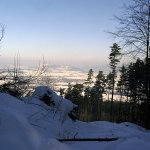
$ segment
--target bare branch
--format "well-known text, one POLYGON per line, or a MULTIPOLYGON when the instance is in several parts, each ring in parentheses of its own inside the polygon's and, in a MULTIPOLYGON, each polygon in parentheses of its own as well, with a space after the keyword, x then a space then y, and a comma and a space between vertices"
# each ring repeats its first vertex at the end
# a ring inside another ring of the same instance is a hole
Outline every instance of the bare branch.
POLYGON ((4 27, 1 23, 0 25, 0 29, 1 27, 0 32, 0 42, 1 42, 4 36, 4 27))
POLYGON ((129 48, 127 53, 135 53, 136 55, 139 54, 144 54, 146 57, 149 52, 150 31, 150 0, 132 0, 132 1, 131 5, 127 6, 124 6, 124 10, 122 15, 120 17, 116 16, 115 17, 118 23, 118 26, 114 32, 107 32, 113 35, 113 37, 118 39, 122 41, 121 42, 124 48, 129 48))

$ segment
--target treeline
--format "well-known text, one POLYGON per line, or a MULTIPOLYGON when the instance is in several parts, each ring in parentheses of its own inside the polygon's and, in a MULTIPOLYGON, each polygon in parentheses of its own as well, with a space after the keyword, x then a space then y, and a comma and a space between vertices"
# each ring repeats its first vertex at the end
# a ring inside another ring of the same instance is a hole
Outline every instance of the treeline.
POLYGON ((150 108, 149 101, 147 98, 147 86, 150 86, 150 75, 147 80, 147 71, 150 71, 150 61, 148 64, 148 68, 145 60, 137 59, 135 63, 131 63, 128 65, 123 65, 119 69, 119 71, 115 73, 115 81, 113 71, 106 75, 100 70, 96 76, 94 76, 94 72, 91 68, 88 73, 87 78, 83 84, 78 84, 73 85, 69 84, 67 89, 65 92, 62 88, 60 91, 61 95, 68 99, 72 100, 76 104, 79 106, 78 111, 78 117, 80 120, 87 121, 106 120, 118 122, 129 121, 141 125, 145 127, 150 128, 149 124, 150 120, 149 115, 149 110, 150 108))

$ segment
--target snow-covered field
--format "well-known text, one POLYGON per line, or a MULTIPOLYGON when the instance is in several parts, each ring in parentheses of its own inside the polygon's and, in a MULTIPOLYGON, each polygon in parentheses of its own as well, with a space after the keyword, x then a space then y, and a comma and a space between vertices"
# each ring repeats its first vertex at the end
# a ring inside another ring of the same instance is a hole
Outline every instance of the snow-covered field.
POLYGON ((73 121, 69 118, 68 114, 72 109, 76 107, 73 103, 56 95, 55 93, 46 87, 38 87, 31 97, 26 98, 22 98, 22 100, 18 100, 18 99, 7 94, 0 93, 0 149, 3 150, 134 150, 150 150, 150 131, 136 125, 128 122, 119 124, 102 121, 93 122, 89 123, 78 121, 73 121), (109 142, 104 141, 99 142, 94 141, 88 142, 60 142, 56 140, 62 138, 112 138, 118 138, 118 140, 109 142), (40 100, 45 93, 49 96, 51 101, 53 102, 51 106, 48 106, 40 100))
MULTIPOLYGON (((83 83, 86 78, 87 78, 87 75, 88 69, 86 73, 83 69, 82 71, 82 69, 71 66, 61 65, 51 65, 47 68, 46 72, 45 72, 41 75, 42 79, 43 80, 47 81, 48 78, 50 80, 50 84, 53 84, 50 86, 55 86, 55 89, 58 90, 59 90, 61 86, 61 88, 65 88, 65 90, 68 86, 68 83, 74 84, 79 83, 83 83)), ((30 68, 32 69, 25 69, 23 70, 24 74, 28 75, 32 75, 36 74, 37 70, 34 68, 30 68)), ((40 81, 40 79, 39 77, 39 82, 44 83, 44 82, 45 81, 40 81)))

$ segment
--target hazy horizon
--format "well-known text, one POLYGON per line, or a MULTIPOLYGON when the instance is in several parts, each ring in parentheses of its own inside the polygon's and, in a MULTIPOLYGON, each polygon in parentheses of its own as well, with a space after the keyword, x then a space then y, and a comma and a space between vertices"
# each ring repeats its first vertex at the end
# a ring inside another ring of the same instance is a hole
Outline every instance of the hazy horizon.
POLYGON ((46 62, 53 64, 58 64, 78 66, 93 68, 91 67, 94 66, 104 65, 108 63, 108 56, 110 52, 110 47, 115 41, 104 31, 109 30, 114 30, 116 24, 112 16, 121 12, 121 7, 125 3, 130 2, 126 0, 116 0, 112 1, 108 0, 103 1, 97 0, 78 0, 74 1, 66 0, 11 0, 1 0, 0 11, 0 22, 4 25, 5 29, 5 35, 1 43, 0 48, 1 59, 0 61, 4 66, 13 64, 14 58, 19 51, 21 65, 28 65, 37 64, 42 58, 44 56, 46 62))
MULTIPOLYGON (((44 60, 44 62, 48 67, 49 69, 53 68, 52 69, 63 66, 66 67, 64 66, 69 66, 73 68, 73 69, 77 68, 75 69, 80 70, 87 72, 88 72, 89 69, 92 69, 97 72, 98 71, 105 71, 109 69, 109 63, 107 62, 103 63, 105 62, 99 64, 95 63, 90 64, 86 63, 88 64, 76 63, 77 62, 70 64, 71 63, 54 62, 46 60, 44 60)), ((43 60, 42 56, 41 59, 38 60, 34 59, 27 60, 23 59, 20 58, 19 63, 20 68, 23 69, 29 69, 33 68, 35 69, 39 67, 39 64, 41 64, 42 66, 43 60)), ((14 67, 14 58, 8 59, 4 58, 4 59, 0 59, 0 64, 1 64, 0 68, 2 69, 6 69, 10 68, 10 69, 14 67)), ((2 56, 0 57, 2 58, 2 56)))

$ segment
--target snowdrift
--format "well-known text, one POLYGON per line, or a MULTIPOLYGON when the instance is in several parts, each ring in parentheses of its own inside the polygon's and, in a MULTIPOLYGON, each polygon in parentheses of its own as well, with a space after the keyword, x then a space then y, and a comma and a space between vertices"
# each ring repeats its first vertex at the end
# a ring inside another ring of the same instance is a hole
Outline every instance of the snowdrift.
POLYGON ((70 118, 68 114, 78 107, 71 102, 71 101, 64 99, 47 87, 42 86, 37 88, 31 97, 22 98, 22 100, 20 100, 7 94, 0 93, 0 149, 5 150, 69 150, 100 150, 98 149, 104 150, 108 149, 113 150, 134 150, 150 150, 150 132, 141 127, 131 123, 126 122, 120 124, 112 123, 104 121, 98 121, 89 123, 78 121, 74 121, 70 118), (69 138, 112 138, 118 137, 118 141, 108 142, 89 142, 70 142, 65 142, 61 143, 56 139, 69 138), (45 101, 48 99, 50 101, 45 101))
POLYGON ((35 98, 40 100, 46 104, 47 105, 54 109, 55 112, 59 112, 61 114, 60 118, 63 122, 65 119, 65 118, 69 116, 71 119, 76 120, 76 114, 75 114, 77 107, 77 105, 73 104, 70 100, 62 98, 63 97, 59 96, 53 91, 48 87, 46 86, 40 86, 38 87, 37 87, 32 95, 32 99, 35 98))

